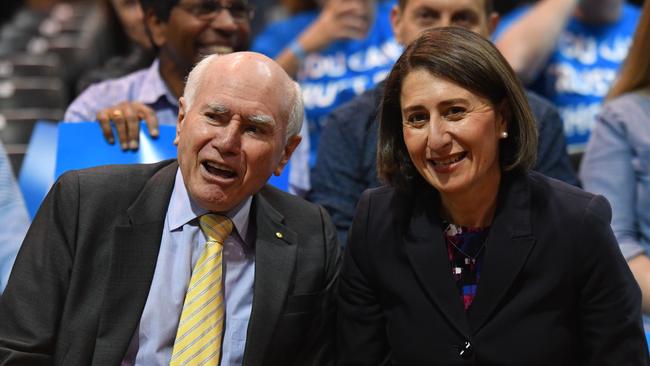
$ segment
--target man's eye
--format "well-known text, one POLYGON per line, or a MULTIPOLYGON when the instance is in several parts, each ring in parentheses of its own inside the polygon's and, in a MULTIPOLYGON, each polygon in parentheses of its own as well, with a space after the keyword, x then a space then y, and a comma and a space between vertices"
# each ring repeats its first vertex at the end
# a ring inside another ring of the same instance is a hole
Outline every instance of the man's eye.
POLYGON ((419 19, 426 20, 432 20, 435 18, 437 18, 437 13, 430 11, 421 11, 416 14, 419 19))
POLYGON ((454 24, 467 25, 473 25, 477 23, 477 18, 474 14, 465 12, 458 14, 453 17, 453 22, 454 24))
POLYGON ((219 4, 215 2, 200 2, 195 9, 197 15, 203 15, 210 14, 215 11, 219 9, 219 4))
POLYGON ((216 124, 218 123, 222 123, 225 118, 226 120, 227 116, 226 115, 219 113, 209 112, 204 114, 204 115, 210 123, 216 124))
POLYGON ((233 3, 230 8, 230 10, 231 14, 235 17, 242 17, 247 16, 247 15, 249 11, 249 7, 242 3, 233 3))
POLYGON ((255 123, 252 123, 245 126, 244 125, 244 130, 246 133, 259 136, 271 134, 272 133, 272 129, 268 126, 255 123))

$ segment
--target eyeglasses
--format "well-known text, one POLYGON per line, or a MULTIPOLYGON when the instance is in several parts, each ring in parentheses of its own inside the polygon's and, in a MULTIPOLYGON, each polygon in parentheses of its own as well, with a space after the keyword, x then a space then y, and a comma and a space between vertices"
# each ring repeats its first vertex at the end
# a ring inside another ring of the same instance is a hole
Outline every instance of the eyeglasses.
POLYGON ((238 22, 248 21, 253 17, 254 11, 253 7, 241 1, 236 1, 228 5, 224 5, 217 1, 202 1, 198 3, 188 4, 178 4, 178 6, 198 18, 206 21, 215 19, 223 10, 228 10, 233 19, 238 22))

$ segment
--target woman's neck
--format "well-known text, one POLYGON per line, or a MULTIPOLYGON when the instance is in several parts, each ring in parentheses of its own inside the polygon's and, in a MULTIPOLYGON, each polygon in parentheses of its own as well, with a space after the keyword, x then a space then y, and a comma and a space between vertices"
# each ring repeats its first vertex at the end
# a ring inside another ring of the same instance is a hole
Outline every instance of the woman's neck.
POLYGON ((441 194, 442 214, 449 222, 460 226, 476 228, 487 227, 491 225, 496 209, 500 179, 500 175, 494 184, 487 185, 477 189, 472 190, 468 193, 461 193, 457 194, 449 193, 441 194))

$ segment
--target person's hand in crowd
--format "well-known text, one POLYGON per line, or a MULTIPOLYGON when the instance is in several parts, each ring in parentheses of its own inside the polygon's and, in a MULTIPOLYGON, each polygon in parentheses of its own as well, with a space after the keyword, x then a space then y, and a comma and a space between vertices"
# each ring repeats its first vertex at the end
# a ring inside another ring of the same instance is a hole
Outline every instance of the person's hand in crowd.
POLYGON ((319 15, 305 31, 295 41, 301 50, 300 54, 296 54, 295 50, 290 45, 275 59, 285 70, 290 76, 295 76, 300 66, 301 58, 306 54, 317 52, 327 47, 334 41, 344 39, 361 39, 365 38, 374 20, 374 7, 375 1, 371 0, 326 0, 324 5, 319 15))
POLYGON ((365 37, 372 23, 374 1, 364 0, 327 0, 318 17, 301 35, 298 40, 300 44, 307 53, 318 51, 325 48, 335 41, 341 39, 361 39, 365 37))
POLYGON ((111 123, 115 125, 117 132, 117 136, 122 150, 130 149, 134 150, 138 149, 139 145, 140 120, 144 120, 151 136, 155 138, 159 136, 158 123, 156 115, 153 109, 140 102, 123 102, 114 106, 100 110, 97 114, 97 118, 100 124, 104 137, 110 144, 114 144, 114 135, 111 127, 111 123))

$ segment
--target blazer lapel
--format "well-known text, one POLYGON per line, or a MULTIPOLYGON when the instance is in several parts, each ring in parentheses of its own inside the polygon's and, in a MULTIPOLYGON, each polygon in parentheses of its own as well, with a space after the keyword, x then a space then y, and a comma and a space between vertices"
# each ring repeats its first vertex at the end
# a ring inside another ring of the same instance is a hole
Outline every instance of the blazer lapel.
POLYGON ((97 337, 93 364, 119 364, 124 356, 130 341, 139 323, 149 291, 155 268, 167 209, 173 188, 175 176, 178 165, 175 161, 160 170, 151 177, 136 200, 124 215, 115 231, 109 275, 103 302, 100 322, 97 337))
POLYGON ((243 364, 247 366, 262 365, 279 318, 283 311, 285 300, 288 294, 296 261, 297 251, 297 234, 285 225, 283 216, 278 212, 264 199, 263 195, 258 193, 254 198, 253 205, 253 220, 251 228, 256 230, 255 253, 255 273, 253 302, 244 355, 243 364))
POLYGON ((497 306, 508 290, 523 267, 535 243, 531 227, 530 191, 525 177, 504 175, 499 194, 499 201, 496 214, 487 239, 484 267, 478 286, 477 294, 469 310, 468 315, 474 333, 478 332, 493 313, 497 310, 497 306))
POLYGON ((406 252, 420 285, 431 300, 462 336, 467 337, 470 329, 463 306, 451 274, 451 268, 448 258, 445 244, 443 238, 442 223, 437 214, 439 203, 434 194, 427 194, 427 199, 418 196, 411 216, 411 221, 407 223, 408 227, 404 238, 406 252))

